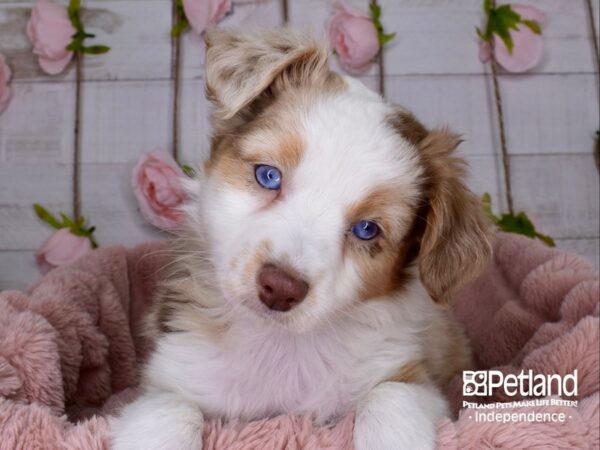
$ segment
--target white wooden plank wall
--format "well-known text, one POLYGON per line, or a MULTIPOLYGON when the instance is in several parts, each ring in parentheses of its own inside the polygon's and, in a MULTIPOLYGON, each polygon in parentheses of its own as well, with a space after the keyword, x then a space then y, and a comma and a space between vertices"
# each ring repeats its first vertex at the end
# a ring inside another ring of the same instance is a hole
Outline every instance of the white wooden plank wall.
MULTIPOLYGON (((500 78, 516 210, 526 210, 540 229, 556 238, 558 246, 581 253, 598 265, 599 241, 599 200, 598 171, 592 156, 594 133, 599 126, 597 67, 594 58, 586 0, 518 0, 541 8, 548 16, 544 25, 545 59, 532 73, 521 75, 502 74, 500 78)), ((162 236, 138 215, 129 182, 132 164, 144 151, 172 148, 173 46, 169 36, 173 10, 169 0, 87 0, 84 22, 99 42, 113 47, 107 55, 85 58, 81 131, 83 212, 96 227, 100 245, 133 244, 162 236)), ((471 164, 471 186, 476 193, 491 192, 496 209, 506 207, 496 113, 488 67, 480 62, 474 27, 481 22, 481 0, 380 0, 385 28, 398 34, 386 49, 384 73, 386 97, 414 111, 420 119, 431 126, 447 125, 465 136, 462 152, 471 164)), ((74 68, 56 77, 45 76, 37 66, 23 31, 33 2, 22 0, 0 0, 0 51, 7 56, 14 73, 12 104, 0 118, 0 289, 22 287, 39 276, 32 255, 51 231, 32 214, 31 203, 38 201, 54 211, 71 211, 71 170, 74 122, 74 68)), ((182 162, 199 163, 208 152, 207 103, 203 96, 203 50, 200 37, 188 32, 182 39, 179 153, 182 162)), ((269 26, 284 24, 283 0, 234 0, 234 11, 220 26, 269 26)), ((322 33, 332 9, 330 0, 286 0, 289 24, 322 33)), ((377 90, 379 70, 377 64, 360 79, 377 90)), ((594 1, 595 25, 598 30, 598 4, 594 1)), ((352 1, 366 10, 369 0, 352 1)))

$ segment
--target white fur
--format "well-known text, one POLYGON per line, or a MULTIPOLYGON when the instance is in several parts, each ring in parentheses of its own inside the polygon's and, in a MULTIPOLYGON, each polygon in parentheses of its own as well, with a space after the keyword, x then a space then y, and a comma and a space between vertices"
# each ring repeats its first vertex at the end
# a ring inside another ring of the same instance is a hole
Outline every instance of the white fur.
POLYGON ((126 407, 118 419, 112 418, 110 422, 111 431, 113 436, 112 448, 116 450, 181 450, 185 449, 202 450, 202 438, 203 416, 197 405, 186 398, 179 395, 163 391, 149 390, 134 402, 126 407))
MULTIPOLYGON (((305 143, 302 160, 293 173, 283 173, 283 190, 285 200, 270 206, 271 194, 258 195, 250 191, 228 189, 218 177, 205 179, 192 186, 192 195, 198 199, 188 206, 189 214, 209 247, 217 281, 223 295, 237 305, 242 304, 260 313, 264 313, 300 330, 313 324, 315 319, 324 318, 355 301, 357 290, 364 284, 351 258, 346 258, 341 250, 348 226, 345 215, 350 205, 363 199, 376 187, 395 185, 404 201, 410 204, 418 195, 417 182, 423 174, 417 162, 416 149, 397 135, 386 123, 385 118, 393 109, 361 84, 354 81, 349 83, 351 88, 335 96, 316 101, 305 113, 294 117, 293 125, 305 143), (273 262, 285 261, 310 282, 311 288, 307 299, 284 316, 271 314, 258 300, 254 276, 248 277, 245 262, 253 257, 257 246, 265 240, 272 244, 269 259, 273 262)), ((262 131, 258 136, 248 136, 245 151, 250 154, 261 149, 277 147, 279 141, 262 131)), ((400 228, 407 233, 413 213, 407 208, 398 214, 397 221, 400 228)))
POLYGON ((354 443, 357 450, 388 450, 411 449, 427 450, 434 448, 435 440, 435 423, 448 414, 448 408, 440 393, 433 387, 414 384, 385 382, 375 387, 358 406, 355 420, 354 437, 354 443))
MULTIPOLYGON (((416 184, 422 173, 416 162, 415 149, 384 124, 392 108, 357 82, 349 81, 349 89, 316 102, 296 117, 294 125, 305 143, 303 158, 293 173, 284 173, 283 201, 269 206, 271 194, 231 188, 216 176, 189 183, 194 199, 187 211, 209 258, 211 288, 197 280, 198 302, 227 317, 227 326, 215 336, 203 326, 194 324, 193 313, 178 320, 184 331, 162 334, 145 371, 144 382, 147 392, 111 424, 116 449, 141 448, 181 449, 198 448, 202 416, 250 420, 286 413, 309 414, 319 423, 331 422, 359 405, 355 434, 357 450, 420 449, 432 448, 435 422, 447 412, 444 400, 435 387, 380 382, 391 377, 403 365, 424 359, 423 332, 441 318, 441 311, 430 299, 417 277, 395 297, 355 301, 363 283, 358 266, 341 251, 348 229, 345 214, 350 205, 363 199, 373 187, 394 183, 408 203, 418 195, 416 184), (269 261, 284 261, 311 283, 308 299, 287 313, 273 313, 257 300, 255 273, 248 274, 247 266, 264 240, 269 242, 269 261)), ((248 138, 247 146, 266 147, 278 144, 267 134, 248 138)), ((398 212, 395 225, 407 233, 411 218, 409 209, 398 212)))

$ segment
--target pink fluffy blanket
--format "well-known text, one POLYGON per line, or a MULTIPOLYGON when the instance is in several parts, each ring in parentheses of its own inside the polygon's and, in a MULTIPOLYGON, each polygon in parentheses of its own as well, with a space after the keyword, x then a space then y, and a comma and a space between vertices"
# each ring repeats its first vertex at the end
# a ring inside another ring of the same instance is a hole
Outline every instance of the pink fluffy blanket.
MULTIPOLYGON (((0 293, 0 449, 105 449, 109 448, 107 416, 135 396, 139 373, 138 367, 152 345, 139 334, 139 325, 149 306, 151 293, 165 261, 162 244, 152 243, 129 250, 119 247, 101 249, 70 266, 53 270, 25 293, 10 291, 0 293)), ((456 378, 445 392, 458 415, 441 421, 438 427, 438 447, 452 449, 503 448, 543 448, 586 449, 599 447, 599 276, 588 262, 574 255, 551 249, 529 239, 512 235, 497 235, 493 261, 486 273, 463 290, 453 302, 452 311, 465 328, 472 343, 478 369, 497 369, 509 374, 531 369, 539 373, 566 374, 578 369, 578 406, 524 406, 511 411, 564 412, 568 420, 560 423, 526 421, 516 423, 476 422, 470 409, 462 409, 462 379, 456 378)), ((204 438, 205 449, 352 449, 353 416, 349 415, 333 428, 316 428, 308 418, 284 416, 246 424, 213 422, 206 425, 204 438)), ((508 401, 507 396, 499 393, 482 401, 508 401)))

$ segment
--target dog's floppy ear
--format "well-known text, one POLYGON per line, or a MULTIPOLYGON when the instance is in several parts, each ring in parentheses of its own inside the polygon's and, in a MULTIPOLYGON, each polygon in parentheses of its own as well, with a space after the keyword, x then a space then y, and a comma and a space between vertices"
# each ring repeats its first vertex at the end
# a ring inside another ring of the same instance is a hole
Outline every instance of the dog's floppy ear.
POLYGON ((327 50, 315 41, 306 36, 287 29, 273 29, 250 32, 242 32, 215 28, 205 33, 206 49, 206 88, 207 96, 214 104, 216 108, 215 114, 218 119, 228 120, 275 84, 280 88, 287 84, 300 85, 329 74, 327 50))
POLYGON ((479 274, 485 268, 491 254, 491 247, 489 241, 489 224, 479 200, 465 185, 465 162, 452 154, 460 142, 460 137, 446 130, 435 130, 430 132, 419 142, 418 147, 424 164, 428 182, 426 188, 427 203, 423 211, 426 222, 420 245, 419 258, 419 270, 422 281, 429 293, 436 302, 445 303, 464 284, 479 274))

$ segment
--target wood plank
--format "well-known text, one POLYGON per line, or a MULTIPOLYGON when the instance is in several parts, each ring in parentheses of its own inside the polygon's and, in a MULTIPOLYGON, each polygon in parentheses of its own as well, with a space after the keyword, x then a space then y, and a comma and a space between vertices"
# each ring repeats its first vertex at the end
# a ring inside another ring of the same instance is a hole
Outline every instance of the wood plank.
POLYGON ((513 154, 584 153, 592 153, 594 146, 594 139, 599 121, 599 106, 596 92, 597 86, 597 79, 595 74, 561 74, 557 75, 500 76, 500 86, 503 103, 509 153, 513 154))
MULTIPOLYGON (((87 31, 97 35, 93 42, 111 46, 111 51, 105 55, 85 57, 84 75, 87 80, 135 79, 164 79, 170 77, 171 45, 169 32, 171 24, 171 3, 164 0, 144 0, 143 8, 138 0, 92 0, 87 2, 82 16, 87 31)), ((14 73, 14 80, 74 80, 74 71, 73 64, 61 75, 51 77, 43 73, 39 67, 35 56, 31 51, 31 45, 25 34, 25 27, 30 15, 31 3, 11 2, 0 5, 0 35, 2 39, 1 51, 6 55, 14 73)))
POLYGON ((36 216, 33 210, 32 206, 34 202, 39 202, 52 212, 57 212, 62 211, 71 214, 71 206, 70 202, 61 202, 55 203, 46 200, 42 189, 37 186, 37 191, 33 193, 31 201, 23 204, 0 205, 0 228, 3 230, 0 233, 0 250, 33 250, 39 248, 52 232, 52 228, 40 221, 36 216))
POLYGON ((400 105, 413 112, 417 118, 429 128, 448 126, 453 131, 462 135, 464 140, 460 147, 466 155, 489 155, 494 153, 496 149, 493 144, 495 140, 496 126, 492 118, 495 111, 489 97, 486 77, 482 75, 464 76, 445 75, 441 76, 386 76, 386 97, 391 101, 400 105))
MULTIPOLYGON (((11 86, 13 93, 12 99, 8 107, 0 117, 0 164, 62 164, 72 162, 74 115, 74 83, 29 83, 13 82, 11 86)), ((0 179, 0 192, 5 181, 0 179)))
POLYGON ((524 0, 519 3, 537 7, 546 13, 546 20, 542 25, 545 49, 545 56, 540 65, 534 69, 534 73, 594 73, 596 69, 590 50, 590 40, 587 28, 588 17, 587 10, 583 1, 577 2, 566 2, 562 0, 524 0))
POLYGON ((498 155, 462 155, 468 163, 467 185, 476 196, 480 198, 486 192, 490 194, 494 210, 501 211, 505 208, 504 190, 502 174, 502 166, 498 155))
POLYGON ((41 275, 37 267, 35 260, 35 252, 31 250, 8 251, 0 250, 0 291, 7 290, 19 290, 24 291, 27 287, 38 279, 41 275))
POLYGON ((73 141, 74 111, 74 84, 68 82, 32 83, 12 82, 13 98, 8 108, 0 118, 0 231, 0 249, 37 249, 51 233, 51 229, 37 219, 32 209, 32 203, 39 202, 54 212, 63 211, 71 213, 71 168, 73 141))
MULTIPOLYGON (((288 0, 289 21, 289 25, 297 29, 304 30, 311 32, 316 36, 321 38, 328 43, 325 32, 326 25, 333 12, 332 2, 321 0, 288 0)), ((377 83, 379 71, 377 64, 373 64, 365 73, 358 77, 361 81, 374 90, 377 90, 377 83)), ((348 75, 339 63, 337 57, 331 55, 331 66, 334 71, 348 75)), ((369 0, 350 0, 349 3, 365 11, 368 11, 369 0)))
POLYGON ((600 238, 590 238, 588 239, 584 238, 582 239, 560 239, 556 241, 557 248, 576 253, 586 258, 593 264, 596 269, 600 268, 600 238))
POLYGON ((133 165, 129 163, 107 163, 105 164, 83 164, 82 169, 82 210, 89 223, 97 227, 96 237, 101 246, 119 244, 130 246, 149 240, 161 238, 169 234, 157 230, 145 221, 137 209, 137 205, 131 185, 131 170, 133 165))
MULTIPOLYGON (((435 0, 379 0, 383 10, 382 21, 386 30, 397 33, 396 37, 388 46, 386 54, 386 74, 462 74, 485 73, 485 65, 479 61, 479 44, 474 27, 482 25, 483 17, 481 0, 453 0, 442 2, 435 0)), ((523 0, 518 3, 535 6, 546 12, 547 20, 543 27, 545 50, 545 57, 541 64, 533 70, 537 73, 592 73, 595 69, 589 48, 589 39, 587 31, 587 15, 583 2, 564 2, 564 0, 523 0)))
POLYGON ((515 155, 510 158, 514 196, 515 210, 525 210, 541 231, 557 239, 579 237, 583 238, 598 237, 600 227, 599 218, 599 196, 598 171, 592 154, 587 155, 553 155, 537 156, 515 155))
POLYGON ((204 95, 204 80, 200 79, 189 79, 182 82, 180 113, 180 141, 179 146, 181 162, 193 165, 199 164, 209 156, 209 140, 211 131, 211 127, 208 118, 210 106, 204 95))
MULTIPOLYGON (((283 25, 283 14, 281 8, 281 0, 259 0, 255 1, 245 1, 233 2, 233 10, 219 23, 219 27, 231 28, 274 27, 283 25)), ((204 43, 202 37, 192 30, 188 30, 182 37, 182 78, 189 79, 202 78, 204 75, 204 43)))
POLYGON ((387 75, 418 74, 484 74, 484 66, 480 61, 478 55, 479 50, 474 28, 479 25, 482 20, 480 0, 458 0, 440 2, 433 0, 379 0, 382 7, 382 22, 387 32, 397 32, 396 37, 386 46, 385 69, 387 75))
POLYGON ((171 76, 171 40, 170 35, 172 6, 170 1, 160 0, 144 0, 143 6, 138 0, 89 0, 87 4, 83 19, 91 33, 96 34, 94 41, 111 47, 111 51, 104 55, 86 57, 84 74, 86 80, 164 79, 171 76))
POLYGON ((145 81, 99 82, 84 82, 82 94, 83 98, 81 135, 82 155, 82 163, 106 163, 133 162, 143 153, 157 149, 170 151, 171 143, 171 120, 172 115, 171 84, 169 80, 149 80, 145 81))
POLYGON ((26 205, 31 206, 35 201, 62 205, 70 201, 71 175, 71 165, 49 165, 41 164, 37 165, 31 164, 24 165, 10 164, 0 164, 0 178, 1 182, 0 195, 0 205, 6 206, 11 205, 26 205))

